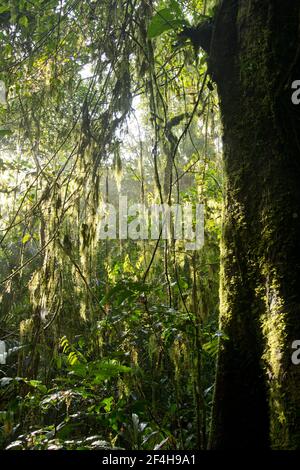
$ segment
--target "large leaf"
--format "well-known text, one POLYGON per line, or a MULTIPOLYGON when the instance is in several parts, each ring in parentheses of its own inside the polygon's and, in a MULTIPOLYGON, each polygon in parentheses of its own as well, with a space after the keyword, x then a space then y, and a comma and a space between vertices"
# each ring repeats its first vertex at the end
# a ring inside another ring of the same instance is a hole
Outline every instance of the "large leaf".
POLYGON ((148 38, 154 38, 169 30, 175 30, 186 25, 187 24, 186 20, 181 17, 177 17, 179 12, 174 9, 170 8, 164 8, 156 13, 156 14, 152 19, 148 28, 148 38))
POLYGON ((93 384, 99 384, 104 381, 109 379, 115 377, 121 373, 128 373, 132 370, 128 367, 120 364, 114 360, 99 360, 85 364, 79 364, 81 363, 72 364, 72 374, 83 378, 93 384))
POLYGON ((95 367, 93 371, 94 375, 92 382, 95 384, 99 384, 105 380, 112 378, 122 373, 128 373, 132 370, 128 367, 120 364, 113 360, 102 361, 96 362, 94 364, 95 367))
POLYGON ((7 12, 11 11, 10 10, 10 5, 8 4, 6 5, 0 5, 0 14, 7 12))
POLYGON ((170 2, 169 7, 173 14, 175 15, 176 19, 182 19, 183 17, 183 15, 182 8, 177 0, 170 0, 170 2))

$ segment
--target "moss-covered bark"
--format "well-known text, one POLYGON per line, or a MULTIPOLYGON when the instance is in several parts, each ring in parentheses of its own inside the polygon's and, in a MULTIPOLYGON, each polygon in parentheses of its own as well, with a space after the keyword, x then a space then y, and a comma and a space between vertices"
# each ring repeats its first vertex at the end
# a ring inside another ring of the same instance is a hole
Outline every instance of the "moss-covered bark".
POLYGON ((300 367, 291 363, 292 342, 300 337, 300 132, 299 109, 291 103, 291 82, 300 78, 299 30, 300 0, 281 1, 274 0, 224 0, 217 14, 210 51, 210 71, 218 86, 224 130, 224 159, 227 189, 224 205, 224 231, 222 247, 221 286, 221 328, 229 339, 221 340, 218 363, 211 440, 211 448, 285 448, 300 449, 300 367))

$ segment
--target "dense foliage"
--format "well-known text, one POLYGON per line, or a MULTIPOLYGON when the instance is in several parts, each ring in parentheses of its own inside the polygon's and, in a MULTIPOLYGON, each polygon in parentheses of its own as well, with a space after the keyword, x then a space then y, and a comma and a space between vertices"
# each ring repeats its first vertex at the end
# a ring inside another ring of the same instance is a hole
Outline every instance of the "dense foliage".
POLYGON ((5 342, 7 357, 1 366, 0 393, 1 447, 9 449, 89 449, 113 447, 132 449, 187 449, 206 448, 213 389, 214 366, 220 332, 217 327, 220 220, 222 189, 220 129, 216 92, 208 77, 205 54, 181 32, 211 15, 214 1, 196 0, 175 1, 123 0, 0 0, 0 77, 8 93, 0 108, 0 175, 1 220, 0 252, 1 286, 0 339, 5 342), (205 208, 205 245, 200 250, 188 251, 181 240, 98 240, 98 227, 104 212, 103 203, 116 203, 121 194, 133 203, 203 203, 205 208))

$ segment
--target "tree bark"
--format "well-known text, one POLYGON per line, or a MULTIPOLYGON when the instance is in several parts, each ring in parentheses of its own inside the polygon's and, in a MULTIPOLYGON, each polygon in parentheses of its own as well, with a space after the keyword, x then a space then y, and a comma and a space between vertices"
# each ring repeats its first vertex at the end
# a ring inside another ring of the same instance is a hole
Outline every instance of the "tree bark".
POLYGON ((219 93, 224 135, 224 164, 226 179, 226 197, 224 203, 223 234, 221 255, 220 328, 225 335, 220 340, 210 445, 212 449, 247 449, 265 448, 300 449, 300 366, 291 364, 292 342, 300 338, 300 130, 299 107, 291 104, 292 82, 300 78, 300 0, 224 0, 216 13, 209 56, 209 68, 219 93))

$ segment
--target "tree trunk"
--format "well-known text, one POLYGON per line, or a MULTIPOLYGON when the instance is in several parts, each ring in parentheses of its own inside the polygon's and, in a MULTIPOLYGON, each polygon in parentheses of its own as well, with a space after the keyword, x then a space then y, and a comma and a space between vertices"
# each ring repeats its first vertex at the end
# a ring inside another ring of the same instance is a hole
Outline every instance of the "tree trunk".
POLYGON ((214 449, 269 448, 300 449, 300 366, 291 364, 292 342, 300 338, 300 131, 299 108, 291 103, 292 82, 300 78, 300 36, 299 32, 300 0, 224 0, 216 14, 209 57, 210 74, 217 84, 220 100, 224 137, 224 160, 226 180, 226 199, 224 203, 224 219, 221 266, 221 286, 220 327, 225 336, 220 341, 210 446, 214 449))

